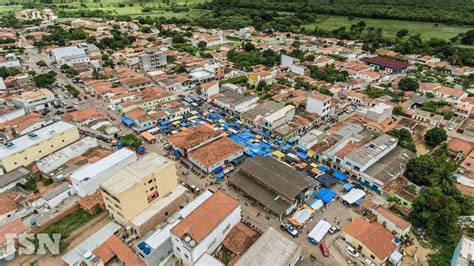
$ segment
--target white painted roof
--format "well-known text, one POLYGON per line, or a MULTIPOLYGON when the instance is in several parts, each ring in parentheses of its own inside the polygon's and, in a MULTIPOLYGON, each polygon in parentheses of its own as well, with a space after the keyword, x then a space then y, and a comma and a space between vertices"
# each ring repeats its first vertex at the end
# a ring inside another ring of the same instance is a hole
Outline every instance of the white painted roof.
POLYGON ((131 156, 136 156, 135 152, 125 148, 123 148, 96 162, 92 164, 89 164, 79 169, 72 174, 71 177, 72 180, 81 181, 87 178, 94 177, 101 173, 106 171, 111 168, 119 162, 125 160, 131 156))
POLYGON ((52 137, 53 135, 60 134, 76 126, 62 121, 61 121, 55 123, 39 129, 31 133, 17 138, 8 142, 14 145, 10 147, 6 147, 5 145, 0 145, 0 159, 3 159, 17 153, 22 151, 30 147, 38 144, 52 137))

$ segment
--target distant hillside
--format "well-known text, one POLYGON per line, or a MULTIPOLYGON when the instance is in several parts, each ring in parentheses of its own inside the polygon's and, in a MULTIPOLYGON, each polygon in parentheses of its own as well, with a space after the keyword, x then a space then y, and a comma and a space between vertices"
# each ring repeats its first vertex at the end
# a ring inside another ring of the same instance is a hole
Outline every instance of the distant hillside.
POLYGON ((257 0, 215 0, 202 4, 206 9, 221 9, 238 8, 259 9, 268 11, 291 12, 320 14, 350 16, 356 17, 367 18, 397 19, 402 20, 446 23, 451 24, 459 24, 474 25, 474 0, 369 0, 257 0))

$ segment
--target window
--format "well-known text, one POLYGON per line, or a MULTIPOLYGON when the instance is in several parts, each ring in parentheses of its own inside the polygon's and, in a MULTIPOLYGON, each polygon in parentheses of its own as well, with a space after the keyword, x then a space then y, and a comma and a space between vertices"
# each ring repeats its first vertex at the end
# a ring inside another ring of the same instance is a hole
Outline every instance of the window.
POLYGON ((185 258, 188 259, 189 259, 188 255, 186 254, 184 254, 185 258))
POLYGON ((229 224, 224 228, 223 233, 224 235, 230 228, 230 224, 229 224))
POLYGON ((369 256, 373 259, 375 259, 375 256, 373 255, 369 256))
POLYGON ((177 252, 181 252, 180 248, 178 247, 175 248, 179 251, 177 252))
POLYGON ((149 185, 153 180, 151 178, 148 182, 149 185))

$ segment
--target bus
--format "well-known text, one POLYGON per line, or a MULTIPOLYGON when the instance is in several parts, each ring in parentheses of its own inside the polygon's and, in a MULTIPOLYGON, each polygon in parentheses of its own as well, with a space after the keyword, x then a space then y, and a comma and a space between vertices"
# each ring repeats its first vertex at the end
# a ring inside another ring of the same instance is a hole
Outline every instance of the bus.
POLYGON ((149 143, 152 144, 156 143, 156 139, 153 135, 146 131, 145 131, 141 133, 140 136, 149 143))

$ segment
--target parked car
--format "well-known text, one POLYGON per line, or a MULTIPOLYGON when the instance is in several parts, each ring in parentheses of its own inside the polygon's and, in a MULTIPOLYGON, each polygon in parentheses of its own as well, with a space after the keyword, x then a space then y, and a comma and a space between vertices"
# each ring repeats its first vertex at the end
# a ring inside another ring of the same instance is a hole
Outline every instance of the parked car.
POLYGON ((364 260, 364 265, 367 266, 375 266, 375 265, 370 259, 366 258, 364 260))
POLYGON ((329 251, 325 243, 321 243, 319 246, 322 253, 324 257, 329 257, 330 255, 329 251))
POLYGON ((329 229, 329 233, 332 235, 340 231, 340 228, 337 226, 333 226, 329 229))
POLYGON ((194 185, 192 185, 190 186, 193 193, 197 193, 201 190, 199 188, 194 185))
POLYGON ((282 230, 286 231, 293 237, 297 237, 299 233, 297 228, 290 224, 289 224, 284 223, 280 226, 282 230))
POLYGON ((346 247, 346 252, 351 256, 355 258, 358 258, 359 257, 359 253, 358 252, 354 250, 355 249, 349 246, 346 247))

